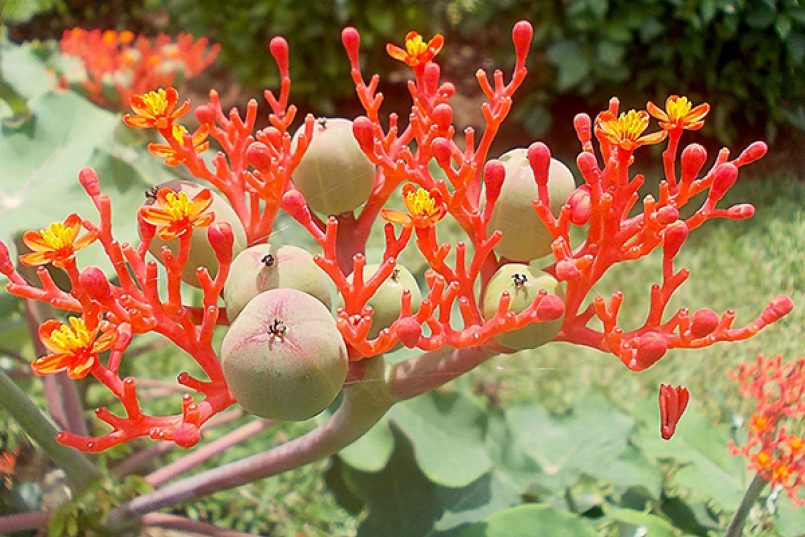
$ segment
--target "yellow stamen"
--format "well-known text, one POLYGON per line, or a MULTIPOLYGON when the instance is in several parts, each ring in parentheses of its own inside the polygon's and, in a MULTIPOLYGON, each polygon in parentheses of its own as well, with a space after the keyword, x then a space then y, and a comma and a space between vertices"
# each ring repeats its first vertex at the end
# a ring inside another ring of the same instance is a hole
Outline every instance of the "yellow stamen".
POLYGON ((184 136, 187 132, 187 129, 183 126, 178 124, 174 124, 172 130, 172 134, 175 140, 182 144, 184 143, 184 136))
POLYGON ((408 55, 416 57, 423 53, 427 51, 428 47, 428 43, 422 39, 421 35, 417 34, 411 39, 406 40, 405 44, 408 55))
POLYGON ((51 224, 46 228, 41 230, 42 240, 54 251, 73 245, 73 241, 75 237, 75 231, 71 228, 65 227, 62 222, 56 222, 51 224))
POLYGON ((170 219, 177 222, 190 217, 193 213, 194 206, 192 202, 184 192, 171 192, 166 195, 163 209, 168 215, 170 219))
POLYGON ((667 109, 666 111, 669 117, 672 122, 681 120, 692 110, 692 103, 684 96, 674 100, 670 100, 667 104, 667 109))
POLYGON ((160 88, 159 90, 149 92, 143 95, 142 96, 142 102, 148 110, 148 112, 154 116, 162 115, 166 112, 168 105, 167 95, 165 89, 160 88))
POLYGON ((70 325, 63 324, 60 328, 52 332, 49 337, 53 345, 61 349, 66 352, 70 352, 87 348, 91 343, 91 335, 83 319, 75 317, 70 317, 69 320, 70 325))
POLYGON ((407 194, 405 200, 405 204, 412 216, 429 216, 437 212, 436 202, 427 190, 418 187, 416 190, 407 194))

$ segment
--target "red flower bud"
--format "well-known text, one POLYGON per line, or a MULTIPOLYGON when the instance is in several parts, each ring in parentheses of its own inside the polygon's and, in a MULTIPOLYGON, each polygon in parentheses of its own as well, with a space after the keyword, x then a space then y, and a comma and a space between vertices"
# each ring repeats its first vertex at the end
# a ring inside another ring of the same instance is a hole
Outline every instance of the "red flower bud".
POLYGON ((485 193, 487 204, 491 205, 495 203, 499 197, 506 173, 504 165, 499 160, 489 160, 484 167, 483 179, 486 188, 485 193))
POLYGON ((528 53, 533 35, 533 29, 530 23, 524 20, 516 23, 513 28, 512 33, 512 39, 515 49, 516 56, 524 56, 528 53))
POLYGON ((11 261, 9 251, 6 244, 2 241, 0 241, 0 272, 7 275, 14 271, 14 267, 11 261))
POLYGON ((537 318, 541 321, 550 321, 558 319, 564 314, 564 304, 560 298, 554 295, 548 295, 544 296, 537 307, 537 318))
POLYGON ((195 110, 195 114, 200 123, 205 124, 210 124, 214 123, 216 117, 216 113, 213 107, 209 105, 199 105, 195 110))
POLYGON ((414 348, 417 344, 422 332, 421 326, 414 317, 405 317, 397 322, 395 325, 396 334, 401 343, 408 348, 414 348))
POLYGON ((581 112, 574 117, 573 123, 578 139, 583 142, 591 140, 592 134, 591 119, 589 115, 581 112))
POLYGON ((439 128, 445 130, 451 126, 453 119, 453 112, 452 108, 449 104, 443 103, 438 105, 433 109, 432 116, 439 128))
POLYGON ((537 184, 547 184, 551 159, 550 149, 543 142, 535 142, 528 147, 527 156, 535 177, 537 184))
POLYGON ((728 163, 720 165, 716 170, 714 179, 710 191, 709 197, 716 201, 720 200, 735 183, 738 176, 738 169, 735 165, 728 163))
POLYGON ((576 225, 581 226, 587 223, 591 217, 592 209, 590 194, 590 187, 587 185, 582 185, 573 192, 567 202, 570 206, 572 211, 570 217, 571 222, 576 225))
POLYGON ((201 437, 199 429, 197 425, 189 423, 184 423, 177 427, 173 434, 173 441, 182 448, 190 448, 194 446, 199 442, 201 437))
POLYGON ((555 270, 557 279, 561 281, 566 281, 574 279, 580 276, 580 272, 576 266, 570 261, 562 260, 557 263, 555 270))
POLYGON ((271 150, 265 143, 254 141, 247 147, 246 154, 247 162, 255 168, 259 170, 265 170, 271 167, 271 150))
POLYGON ((688 404, 690 395, 688 389, 681 385, 674 388, 669 385, 661 384, 659 392, 660 422, 660 429, 661 435, 664 440, 669 440, 675 432, 676 427, 688 404))
POLYGON ((746 165, 762 158, 766 155, 768 149, 767 144, 761 141, 756 141, 748 146, 739 156, 736 162, 740 165, 746 165))
POLYGON ((657 221, 663 225, 668 225, 678 220, 679 218, 679 211, 675 207, 669 206, 665 206, 658 210, 656 214, 657 221))
POLYGON ((219 263, 225 263, 231 261, 233 252, 234 235, 230 224, 226 222, 217 222, 209 226, 207 232, 208 241, 213 249, 216 257, 219 263))
POLYGON ((303 195, 297 190, 290 190, 284 194, 281 201, 283 209, 290 215, 296 219, 305 222, 310 219, 310 213, 306 202, 303 195))
POLYGON ((269 49, 277 65, 280 72, 283 73, 287 72, 289 68, 288 51, 288 45, 286 40, 282 36, 277 36, 272 38, 269 45, 269 49))
POLYGON ((90 266, 85 268, 79 275, 79 283, 86 293, 92 298, 102 303, 108 301, 112 296, 111 289, 107 278, 103 271, 98 267, 94 266, 90 266))
POLYGON ((755 213, 755 209, 753 205, 749 204, 738 204, 728 208, 728 217, 732 219, 738 220, 752 218, 755 213))
POLYGON ((707 153, 703 146, 696 144, 690 144, 682 151, 681 160, 681 173, 683 181, 691 181, 696 178, 704 165, 707 158, 707 153))
POLYGON ((357 30, 353 27, 347 27, 342 30, 341 38, 342 43, 347 53, 350 63, 354 65, 358 65, 358 59, 360 43, 360 36, 357 30))
POLYGON ((100 194, 100 187, 98 177, 94 169, 90 167, 85 167, 79 171, 79 181, 91 198, 100 194))
POLYGON ((667 257, 674 257, 677 255, 688 235, 688 229, 686 223, 683 221, 676 221, 665 228, 664 237, 664 255, 667 257))
POLYGON ((593 178, 598 171, 598 165, 595 157, 593 154, 586 152, 582 152, 577 156, 576 162, 578 169, 587 182, 591 182, 593 178))
POLYGON ((692 317, 691 332, 694 337, 699 338, 703 337, 712 333, 720 321, 719 315, 711 309, 705 308, 696 311, 692 317))
POLYGON ((446 139, 442 137, 436 137, 431 144, 431 151, 439 166, 446 169, 450 164, 452 154, 451 147, 451 143, 446 139))
POLYGON ((371 154, 373 153, 374 143, 374 125, 370 119, 364 116, 360 116, 353 121, 352 126, 353 135, 364 153, 371 154))
POLYGON ((637 339, 637 351, 636 356, 632 363, 626 365, 631 369, 635 371, 641 371, 647 369, 664 356, 668 349, 666 339, 662 334, 654 332, 648 332, 637 339))
POLYGON ((780 296, 774 297, 768 306, 766 307, 761 316, 764 322, 769 323, 775 322, 792 311, 794 304, 791 298, 781 294, 780 296))

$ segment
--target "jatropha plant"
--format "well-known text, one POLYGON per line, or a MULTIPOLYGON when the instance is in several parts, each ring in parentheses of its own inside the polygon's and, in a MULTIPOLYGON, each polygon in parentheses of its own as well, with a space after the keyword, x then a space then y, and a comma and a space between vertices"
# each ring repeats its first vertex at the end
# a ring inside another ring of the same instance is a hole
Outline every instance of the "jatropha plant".
MULTIPOLYGON (((329 418, 310 432, 263 453, 201 473, 132 500, 109 514, 119 520, 287 470, 335 453, 361 436, 396 403, 439 387, 493 357, 562 340, 613 355, 628 371, 644 371, 674 349, 694 349, 750 337, 792 310, 790 298, 778 296, 749 324, 735 328, 733 310, 665 311, 674 292, 691 276, 674 265, 689 233, 713 218, 744 220, 754 215, 753 205, 717 206, 745 166, 765 156, 766 144, 756 141, 734 158, 723 148, 708 167, 706 150, 698 143, 679 147, 683 132, 701 128, 710 106, 672 95, 662 108, 649 102, 646 110, 621 112, 616 98, 595 119, 580 113, 573 122, 582 148, 576 160, 582 183, 539 142, 493 157, 489 150, 525 77, 533 27, 521 21, 511 31, 516 61, 512 74, 476 72, 483 95, 484 130, 458 129, 453 122, 454 85, 442 81, 436 57, 444 43, 439 35, 427 41, 414 31, 405 36, 404 48, 388 44, 389 55, 409 66, 414 76, 407 84, 413 103, 404 121, 396 114, 382 115, 378 75, 365 78, 359 63, 360 36, 353 27, 341 32, 363 115, 354 119, 306 117, 296 129, 297 108, 288 102, 291 83, 286 39, 275 37, 269 45, 282 79, 279 95, 266 90, 269 126, 257 130, 258 103, 251 99, 244 112, 223 110, 216 91, 194 111, 200 126, 191 131, 183 122, 191 107, 172 86, 132 96, 124 121, 130 128, 155 130, 163 140, 148 147, 168 165, 182 167, 199 182, 174 181, 149 190, 136 217, 141 243, 118 243, 111 225, 112 206, 94 170, 85 167, 78 179, 98 210, 97 221, 74 214, 22 237, 31 252, 20 255, 21 264, 36 267, 37 283, 28 281, 15 267, 4 244, 0 261, 11 295, 46 302, 70 314, 66 321, 46 320, 38 332, 48 352, 31 364, 39 376, 65 371, 73 378, 92 376, 122 402, 123 416, 100 407, 95 414, 111 429, 93 437, 62 430, 57 441, 80 451, 99 451, 144 436, 190 448, 201 440, 201 425, 236 403, 255 415, 271 419, 304 420, 321 412, 342 395, 329 418), (120 376, 120 367, 133 340, 151 331, 163 335, 197 363, 204 376, 177 371, 178 383, 196 392, 182 396, 180 414, 154 417, 141 409, 136 378, 120 376), (624 293, 596 297, 591 289, 613 265, 643 258, 658 248, 662 251, 662 280, 649 286, 650 311, 641 326, 625 327, 618 320, 624 293), (645 176, 631 173, 635 153, 664 141, 663 176, 657 194, 639 197, 645 176), (281 210, 298 223, 318 245, 315 251, 271 242, 283 233, 275 225, 281 210), (397 260, 411 242, 428 265, 421 280, 397 260), (101 247, 109 258, 109 267, 79 266, 74 255, 80 249, 101 247), (467 237, 459 243, 443 242, 438 235, 446 220, 453 220, 467 237), (385 241, 382 255, 372 259, 365 248, 371 232, 380 228, 385 241), (402 346, 422 352, 416 357, 389 365, 382 355, 402 346), (48 267, 67 273, 69 291, 56 286, 48 267), (201 289, 201 305, 192 305, 187 285, 201 289), (684 218, 681 211, 696 198, 704 201, 684 218), (219 349, 213 336, 216 329, 225 332, 219 349), (211 159, 204 158, 210 145, 218 150, 211 159), (648 133, 652 116, 660 127, 648 133)), ((669 439, 687 403, 687 389, 661 387, 662 436, 669 439)))
POLYGON ((175 40, 166 34, 160 34, 153 40, 127 30, 123 31, 92 29, 72 28, 65 31, 59 44, 64 60, 60 66, 60 84, 75 89, 100 105, 120 110, 128 109, 130 97, 161 86, 169 86, 196 76, 207 68, 215 59, 220 48, 217 44, 210 46, 206 38, 195 40, 190 34, 180 34, 175 40))

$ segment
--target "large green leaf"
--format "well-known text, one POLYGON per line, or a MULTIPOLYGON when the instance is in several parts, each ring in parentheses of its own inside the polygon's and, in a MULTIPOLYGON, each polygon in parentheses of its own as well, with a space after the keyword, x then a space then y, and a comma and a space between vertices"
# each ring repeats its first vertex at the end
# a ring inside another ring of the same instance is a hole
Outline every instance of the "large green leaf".
POLYGON ((605 510, 607 516, 617 522, 620 529, 620 535, 630 535, 632 536, 645 535, 652 537, 678 537, 679 533, 675 530, 673 526, 664 519, 660 517, 646 512, 629 509, 623 509, 611 507, 605 510))
POLYGON ((388 424, 388 419, 383 418, 359 439, 339 452, 338 456, 344 462, 355 469, 363 472, 372 473, 381 471, 387 464, 394 450, 394 439, 388 424))
POLYGON ((418 464, 426 476, 435 483, 448 487, 461 487, 473 482, 491 469, 492 465, 483 443, 486 421, 483 410, 467 396, 457 393, 435 391, 395 406, 390 413, 392 420, 411 441, 418 464))
MULTIPOLYGON (((634 419, 618 411, 602 394, 596 393, 587 396, 578 402, 569 415, 556 417, 543 407, 533 404, 516 407, 506 411, 506 419, 521 449, 539 465, 544 475, 539 484, 551 488, 564 488, 576 482, 580 474, 598 477, 602 470, 620 459, 628 448, 628 437, 634 425, 634 419)), ((632 483, 621 484, 639 484, 640 476, 635 476, 632 483)))
POLYGON ((778 502, 777 506, 776 521, 776 528, 782 537, 805 537, 805 507, 796 507, 788 497, 781 497, 778 502))
POLYGON ((593 537, 597 535, 591 524, 582 518, 557 509, 551 506, 532 504, 517 507, 497 513, 481 522, 438 535, 441 537, 533 537, 537 536, 554 537, 593 537))
MULTIPOLYGON (((77 179, 78 171, 89 164, 97 168, 103 191, 111 197, 113 206, 113 223, 117 240, 130 241, 136 237, 135 224, 135 209, 142 201, 142 193, 149 183, 142 172, 110 152, 114 130, 119 123, 119 117, 95 106, 73 92, 46 92, 30 101, 31 118, 17 128, 2 127, 0 138, 0 238, 8 242, 14 235, 28 229, 40 229, 54 221, 63 220, 69 213, 76 212, 97 222, 96 210, 77 179)), ((100 257, 100 248, 94 245, 79 254, 80 260, 96 262, 100 257)), ((135 162, 142 157, 131 157, 135 162)))
POLYGON ((694 407, 689 408, 679 425, 673 438, 669 441, 662 440, 655 429, 642 428, 636 437, 636 442, 643 451, 651 457, 659 459, 672 459, 683 466, 672 477, 672 485, 688 491, 693 497, 714 502, 723 510, 730 512, 736 509, 748 484, 742 458, 730 455, 726 442, 731 438, 728 426, 712 423, 694 407))
POLYGON ((21 45, 15 45, 0 36, 0 77, 16 92, 26 98, 34 98, 56 87, 56 78, 36 53, 35 46, 29 43, 21 45))

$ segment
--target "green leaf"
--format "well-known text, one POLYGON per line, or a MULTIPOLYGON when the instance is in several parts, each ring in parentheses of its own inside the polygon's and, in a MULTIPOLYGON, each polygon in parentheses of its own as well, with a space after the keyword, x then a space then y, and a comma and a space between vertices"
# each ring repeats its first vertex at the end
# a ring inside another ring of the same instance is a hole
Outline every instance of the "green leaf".
POLYGON ((56 78, 48 69, 36 53, 33 45, 29 43, 18 46, 4 40, 0 40, 0 78, 6 83, 17 93, 26 98, 33 98, 56 88, 56 78))
POLYGON ((386 466, 394 450, 394 439, 388 425, 388 420, 384 418, 377 423, 365 434, 358 440, 342 450, 337 454, 342 461, 357 470, 369 473, 378 472, 386 466))
POLYGON ((672 459, 683 466, 673 476, 671 481, 673 485, 688 491, 696 498, 713 501, 724 510, 733 511, 740 502, 748 482, 744 478, 743 459, 729 454, 727 442, 730 438, 729 428, 723 425, 711 423, 694 407, 688 409, 680 423, 673 438, 668 441, 662 440, 655 428, 642 428, 636 437, 635 442, 649 456, 658 459, 672 459))
POLYGON ((556 42, 547 51, 547 56, 549 60, 558 70, 557 89, 561 92, 569 89, 581 83, 590 72, 590 64, 577 43, 573 41, 566 40, 556 42))
POLYGON ((468 485, 490 470, 492 465, 483 443, 486 421, 483 410, 468 397, 457 393, 437 392, 428 393, 395 406, 390 413, 392 420, 411 441, 418 464, 429 479, 442 486, 457 487, 468 485))
POLYGON ((600 474, 601 470, 620 458, 627 448, 628 436, 634 425, 633 419, 618 411, 601 393, 594 393, 580 400, 568 416, 554 417, 544 408, 533 404, 512 408, 506 412, 506 419, 519 445, 541 468, 545 475, 540 484, 548 487, 563 488, 573 484, 582 473, 595 477, 600 474))
POLYGON ((789 498, 782 497, 778 500, 776 518, 776 528, 782 537, 801 537, 805 536, 805 508, 795 506, 789 498))
POLYGON ((557 509, 547 505, 524 505, 495 514, 484 521, 443 534, 438 537, 532 537, 536 536, 565 537, 593 537, 598 534, 589 523, 582 518, 557 509))
POLYGON ((637 530, 638 532, 628 534, 641 535, 645 535, 653 537, 677 537, 678 535, 673 526, 664 519, 660 517, 646 512, 629 509, 623 509, 611 507, 605 509, 605 514, 616 521, 622 526, 621 531, 621 535, 627 534, 624 530, 637 530))
MULTIPOLYGON (((15 234, 28 229, 40 229, 55 221, 60 221, 73 211, 97 221, 97 212, 77 179, 78 171, 89 164, 97 167, 103 191, 109 195, 112 201, 116 237, 121 241, 135 239, 135 210, 142 200, 142 193, 147 187, 144 178, 129 165, 104 150, 110 145, 113 132, 119 121, 117 116, 95 106, 72 92, 47 92, 31 100, 29 106, 32 114, 30 119, 16 129, 3 126, 0 137, 0 162, 4 163, 0 175, 0 238, 9 241, 15 234)), ((79 259, 96 261, 100 255, 100 248, 93 245, 79 253, 79 259)))

